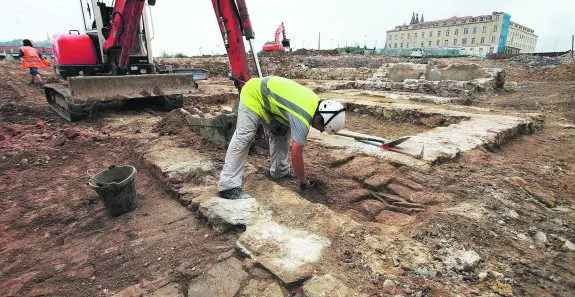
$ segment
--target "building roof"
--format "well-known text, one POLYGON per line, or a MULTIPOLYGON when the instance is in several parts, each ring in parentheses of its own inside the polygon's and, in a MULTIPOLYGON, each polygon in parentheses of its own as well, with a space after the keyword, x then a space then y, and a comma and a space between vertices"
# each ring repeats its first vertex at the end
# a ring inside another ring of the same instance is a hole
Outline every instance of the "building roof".
POLYGON ((396 26, 395 29, 391 29, 393 30, 400 29, 406 27, 418 28, 428 26, 441 25, 444 23, 448 23, 467 22, 468 20, 477 19, 481 20, 482 19, 488 19, 492 17, 493 15, 497 14, 501 14, 504 12, 493 12, 493 13, 489 15, 469 16, 460 17, 454 16, 450 18, 446 19, 436 20, 424 22, 417 22, 412 24, 406 25, 396 26))

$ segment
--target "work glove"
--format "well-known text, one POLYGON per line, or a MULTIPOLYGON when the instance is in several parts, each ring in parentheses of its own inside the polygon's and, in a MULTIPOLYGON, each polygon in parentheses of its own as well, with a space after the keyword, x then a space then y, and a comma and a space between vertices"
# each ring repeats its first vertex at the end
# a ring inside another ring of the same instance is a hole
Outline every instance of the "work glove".
POLYGON ((304 183, 300 183, 300 192, 305 192, 314 188, 317 186, 317 183, 314 181, 310 179, 306 179, 308 180, 304 183))

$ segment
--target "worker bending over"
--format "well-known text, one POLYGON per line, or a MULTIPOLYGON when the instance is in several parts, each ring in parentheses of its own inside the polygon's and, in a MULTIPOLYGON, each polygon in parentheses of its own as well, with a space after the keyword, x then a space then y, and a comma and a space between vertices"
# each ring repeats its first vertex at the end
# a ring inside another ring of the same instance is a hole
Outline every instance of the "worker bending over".
POLYGON ((43 83, 42 79, 39 72, 38 68, 45 68, 49 67, 49 62, 43 59, 42 55, 33 46, 31 41, 25 38, 22 43, 23 45, 20 49, 19 55, 22 61, 22 68, 29 68, 29 71, 32 76, 31 83, 32 84, 36 83, 42 85, 43 83))
POLYGON ((250 146, 255 137, 260 122, 262 122, 269 139, 271 158, 270 176, 275 179, 293 178, 295 174, 299 180, 301 191, 312 187, 316 184, 307 178, 304 170, 303 149, 309 130, 310 126, 322 132, 334 133, 342 129, 345 121, 345 109, 342 104, 331 100, 322 100, 311 90, 289 79, 274 76, 270 77, 250 79, 241 90, 236 129, 228 148, 223 169, 220 176, 219 187, 219 196, 226 199, 243 199, 251 197, 242 191, 243 174, 250 146), (291 157, 293 172, 288 163, 288 155, 291 137, 291 157))

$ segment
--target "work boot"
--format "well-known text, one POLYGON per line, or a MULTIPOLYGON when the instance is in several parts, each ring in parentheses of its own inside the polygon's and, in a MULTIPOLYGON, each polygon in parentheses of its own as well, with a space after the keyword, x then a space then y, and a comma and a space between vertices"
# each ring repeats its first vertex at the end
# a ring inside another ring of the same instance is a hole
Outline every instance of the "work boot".
POLYGON ((269 173, 269 177, 270 175, 271 179, 277 180, 286 179, 293 179, 297 178, 297 176, 293 171, 291 167, 286 174, 278 176, 276 175, 272 175, 270 171, 269 173))
POLYGON ((252 198, 248 193, 243 192, 242 188, 238 187, 234 188, 222 191, 219 192, 219 196, 224 199, 233 200, 243 199, 247 199, 252 198))

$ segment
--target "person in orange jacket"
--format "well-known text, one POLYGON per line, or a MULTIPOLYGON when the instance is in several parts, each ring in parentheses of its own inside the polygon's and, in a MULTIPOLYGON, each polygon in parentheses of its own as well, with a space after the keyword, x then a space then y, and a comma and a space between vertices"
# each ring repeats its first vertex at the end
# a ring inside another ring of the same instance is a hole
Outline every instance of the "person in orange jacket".
POLYGON ((32 76, 31 84, 37 83, 41 85, 43 84, 38 68, 45 68, 49 67, 49 62, 43 58, 41 54, 38 50, 34 48, 31 41, 27 39, 23 39, 23 45, 20 49, 19 55, 22 61, 22 68, 29 68, 30 73, 32 76))

